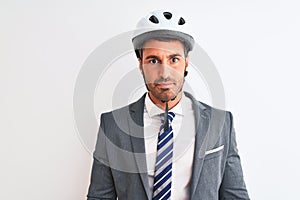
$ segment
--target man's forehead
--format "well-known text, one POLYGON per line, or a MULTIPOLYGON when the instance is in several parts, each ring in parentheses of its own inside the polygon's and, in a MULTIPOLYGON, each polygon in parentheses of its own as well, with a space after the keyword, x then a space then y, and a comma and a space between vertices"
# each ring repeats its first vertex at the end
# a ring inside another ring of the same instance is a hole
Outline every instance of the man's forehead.
POLYGON ((144 45, 143 49, 144 53, 148 52, 151 53, 158 52, 162 52, 172 54, 177 54, 184 55, 184 47, 181 41, 177 40, 162 41, 158 40, 150 39, 152 40, 148 40, 144 45))

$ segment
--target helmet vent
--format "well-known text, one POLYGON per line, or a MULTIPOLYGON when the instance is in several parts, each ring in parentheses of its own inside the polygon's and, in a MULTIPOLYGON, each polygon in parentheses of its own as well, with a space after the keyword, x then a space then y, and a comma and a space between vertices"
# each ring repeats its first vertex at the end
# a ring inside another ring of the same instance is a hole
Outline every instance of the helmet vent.
POLYGON ((181 16, 178 22, 178 25, 184 25, 185 23, 185 21, 181 16))
POLYGON ((149 19, 150 21, 156 24, 160 23, 159 22, 159 21, 156 16, 152 15, 149 19))
POLYGON ((164 15, 166 19, 170 20, 172 17, 172 13, 168 12, 164 12, 163 15, 164 15))

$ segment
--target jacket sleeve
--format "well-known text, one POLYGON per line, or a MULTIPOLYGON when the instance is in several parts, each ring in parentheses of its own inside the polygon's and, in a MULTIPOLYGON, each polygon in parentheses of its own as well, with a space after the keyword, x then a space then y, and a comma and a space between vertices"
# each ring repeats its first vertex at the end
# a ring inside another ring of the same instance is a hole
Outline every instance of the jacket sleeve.
POLYGON ((235 132, 233 125, 233 118, 231 113, 229 111, 229 125, 230 123, 229 130, 229 148, 223 177, 221 186, 219 192, 219 199, 224 200, 228 199, 232 200, 235 199, 241 199, 246 200, 250 199, 247 191, 243 176, 243 173, 241 165, 240 158, 238 154, 236 139, 235 132))
POLYGON ((100 128, 99 128, 97 141, 96 146, 94 153, 94 159, 92 168, 91 177, 89 188, 87 196, 88 198, 86 199, 91 200, 116 199, 117 197, 113 179, 111 168, 110 168, 106 151, 106 147, 105 124, 105 115, 102 115, 101 118, 100 128))

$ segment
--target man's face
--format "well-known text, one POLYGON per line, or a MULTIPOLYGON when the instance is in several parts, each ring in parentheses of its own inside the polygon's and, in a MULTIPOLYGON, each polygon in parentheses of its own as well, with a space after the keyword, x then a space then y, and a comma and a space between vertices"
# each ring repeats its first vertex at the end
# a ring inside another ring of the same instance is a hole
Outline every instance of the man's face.
POLYGON ((184 55, 184 46, 180 41, 176 40, 166 41, 150 40, 145 43, 142 55, 142 59, 139 59, 140 65, 140 69, 143 74, 145 82, 150 93, 150 97, 155 98, 155 100, 162 100, 167 101, 172 99, 176 97, 181 91, 183 86, 184 80, 184 73, 185 69, 188 65, 188 59, 184 55))

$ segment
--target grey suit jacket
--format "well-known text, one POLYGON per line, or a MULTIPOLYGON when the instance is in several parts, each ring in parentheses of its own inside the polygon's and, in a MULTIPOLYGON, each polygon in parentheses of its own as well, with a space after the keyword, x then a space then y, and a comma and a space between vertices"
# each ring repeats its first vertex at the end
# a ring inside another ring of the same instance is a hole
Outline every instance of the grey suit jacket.
MULTIPOLYGON (((152 198, 152 192, 149 188, 146 161, 145 149, 143 133, 144 96, 137 101, 127 106, 101 115, 101 124, 99 130, 94 156, 91 179, 88 194, 88 200, 110 199, 129 200, 144 200, 152 198)), ((195 118, 196 132, 194 156, 193 167, 190 189, 190 200, 249 199, 245 184, 243 178, 243 174, 237 148, 231 113, 213 108, 194 99, 189 93, 185 93, 186 96, 192 99, 195 118)))

